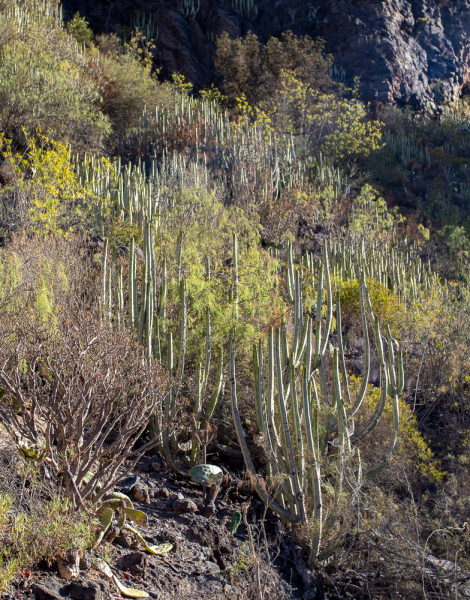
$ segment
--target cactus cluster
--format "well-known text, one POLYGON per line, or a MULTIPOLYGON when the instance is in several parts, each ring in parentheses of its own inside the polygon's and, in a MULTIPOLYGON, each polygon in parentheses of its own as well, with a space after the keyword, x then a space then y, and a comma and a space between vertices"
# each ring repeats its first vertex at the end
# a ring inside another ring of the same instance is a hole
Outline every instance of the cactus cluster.
POLYGON ((177 8, 183 17, 191 19, 194 19, 199 11, 200 7, 200 0, 177 0, 177 8))
POLYGON ((388 159, 394 163, 398 161, 407 166, 412 158, 416 158, 422 166, 429 166, 431 163, 431 158, 429 148, 416 144, 413 139, 402 132, 396 135, 387 130, 384 135, 385 141, 385 145, 383 151, 386 155, 388 159))
POLYGON ((140 11, 136 11, 131 21, 131 28, 133 31, 137 31, 141 32, 144 36, 147 42, 154 42, 158 38, 159 34, 159 29, 156 25, 154 20, 152 14, 148 14, 140 11))
POLYGON ((4 9, 5 17, 16 30, 19 34, 34 25, 45 23, 57 27, 61 27, 63 22, 62 9, 62 4, 54 0, 15 0, 7 4, 4 9))
MULTIPOLYGON (((358 266, 363 333, 365 343, 363 384, 358 397, 353 403, 350 397, 345 359, 345 344, 342 337, 340 302, 336 300, 336 325, 337 347, 333 349, 332 369, 328 374, 326 357, 335 312, 332 292, 328 245, 325 241, 322 262, 317 274, 316 287, 317 302, 314 321, 303 301, 303 288, 300 269, 294 268, 293 252, 289 250, 286 278, 288 294, 293 306, 292 334, 288 335, 286 322, 275 329, 270 327, 266 349, 262 341, 253 347, 253 364, 255 407, 258 427, 263 436, 266 450, 268 482, 275 488, 275 495, 270 495, 269 486, 258 476, 246 442, 238 408, 236 387, 235 348, 235 331, 231 344, 230 367, 231 400, 233 419, 247 469, 254 481, 259 496, 282 518, 294 523, 313 522, 310 550, 310 562, 317 560, 319 556, 328 554, 344 534, 347 518, 327 548, 322 548, 322 539, 330 536, 339 515, 339 504, 349 490, 359 488, 363 477, 372 477, 386 466, 395 450, 399 426, 398 397, 404 386, 402 351, 395 357, 397 344, 389 330, 384 341, 370 302, 362 264, 358 266), (394 431, 388 450, 382 458, 363 473, 359 450, 355 445, 376 427, 384 409, 388 394, 392 398, 394 431), (370 365, 369 320, 381 369, 381 391, 379 404, 368 422, 357 431, 354 427, 354 418, 366 394, 370 365), (326 463, 334 491, 327 520, 323 514, 322 485, 325 475, 322 470, 326 463), (326 316, 322 311, 326 291, 326 316)), ((350 502, 354 503, 354 494, 350 494, 350 502)))
MULTIPOLYGON (((445 288, 441 283, 437 274, 432 271, 430 263, 424 263, 418 253, 418 248, 415 243, 404 241, 387 246, 375 240, 371 240, 366 251, 363 243, 358 242, 349 235, 328 241, 328 253, 332 271, 332 275, 342 281, 357 280, 357 271, 355 266, 362 261, 364 277, 378 282, 397 296, 399 301, 408 304, 413 304, 424 300, 432 295, 442 296, 445 292, 445 288)), ((316 261, 307 253, 304 259, 306 268, 315 276, 320 267, 320 260, 316 261)))
POLYGON ((256 18, 258 11, 258 7, 253 0, 231 0, 233 9, 242 17, 250 20, 256 18))

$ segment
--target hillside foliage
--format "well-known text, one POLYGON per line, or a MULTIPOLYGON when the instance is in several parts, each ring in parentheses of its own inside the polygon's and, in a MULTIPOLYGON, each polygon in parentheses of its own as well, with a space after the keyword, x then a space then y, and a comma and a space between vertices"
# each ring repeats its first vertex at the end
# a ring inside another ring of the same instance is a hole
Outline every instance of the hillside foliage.
POLYGON ((41 489, 45 464, 52 480, 50 491, 36 494, 36 507, 16 503, 13 491, 0 488, 0 531, 10 550, 0 556, 0 592, 6 591, 19 571, 72 546, 88 547, 96 533, 85 516, 116 483, 119 469, 151 450, 182 476, 202 460, 201 435, 211 433, 211 449, 222 463, 228 439, 263 503, 289 525, 289 534, 302 544, 308 566, 349 599, 354 568, 369 598, 448 598, 458 594, 457 583, 418 568, 429 553, 469 570, 468 519, 470 408, 470 219, 470 110, 464 98, 458 106, 443 106, 439 114, 414 115, 390 106, 375 114, 357 93, 336 81, 322 42, 288 33, 263 43, 251 32, 235 40, 226 34, 217 40, 215 62, 221 78, 220 89, 197 90, 179 74, 163 83, 153 65, 153 40, 143 31, 95 36, 81 15, 63 21, 60 4, 40 0, 5 0, 0 6, 0 430, 12 440, 19 467, 41 489), (391 568, 382 572, 383 554, 391 568), (43 549, 30 541, 44 539, 43 549))

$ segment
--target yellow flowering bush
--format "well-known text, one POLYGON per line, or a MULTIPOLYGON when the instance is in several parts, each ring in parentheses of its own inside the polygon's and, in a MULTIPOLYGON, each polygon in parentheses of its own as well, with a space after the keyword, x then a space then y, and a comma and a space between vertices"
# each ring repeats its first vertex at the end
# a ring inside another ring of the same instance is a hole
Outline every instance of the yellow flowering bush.
MULTIPOLYGON (((400 397, 399 402, 400 424, 397 448, 391 462, 392 473, 396 468, 404 468, 407 472, 407 476, 411 476, 417 473, 438 484, 444 478, 445 474, 423 435, 419 430, 417 420, 408 404, 400 397)), ((388 397, 382 416, 376 427, 367 438, 366 442, 361 445, 361 452, 365 461, 370 464, 374 463, 386 449, 393 434, 393 414, 392 399, 388 397)), ((365 398, 358 413, 356 428, 359 429, 372 415, 380 400, 380 392, 379 388, 369 384, 367 390, 365 398)), ((357 397, 362 384, 362 378, 351 376, 350 391, 352 399, 357 397)))
MULTIPOLYGON (((99 210, 102 218, 106 216, 108 209, 105 202, 94 194, 90 184, 82 185, 70 159, 70 150, 68 145, 53 140, 39 132, 37 138, 25 132, 28 146, 27 152, 23 154, 13 153, 9 141, 5 143, 6 149, 2 156, 11 163, 15 178, 14 186, 4 188, 1 193, 4 198, 15 196, 20 199, 20 208, 23 218, 22 228, 42 236, 53 234, 66 235, 79 231, 92 231, 99 210)), ((100 158, 102 170, 110 166, 108 159, 100 158)))

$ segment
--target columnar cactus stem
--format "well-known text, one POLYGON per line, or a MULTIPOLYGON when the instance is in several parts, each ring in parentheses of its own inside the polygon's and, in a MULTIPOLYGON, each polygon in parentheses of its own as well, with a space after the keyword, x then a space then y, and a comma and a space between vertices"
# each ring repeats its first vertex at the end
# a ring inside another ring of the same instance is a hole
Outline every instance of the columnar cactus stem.
POLYGON ((233 298, 235 310, 235 317, 238 321, 239 299, 239 283, 238 260, 238 245, 237 238, 236 234, 233 234, 233 254, 232 258, 233 262, 233 298))
POLYGON ((107 308, 108 304, 107 300, 107 296, 109 292, 107 282, 107 265, 108 257, 109 241, 106 237, 104 244, 102 256, 102 303, 104 315, 104 319, 107 319, 107 308))
POLYGON ((251 476, 257 492, 261 499, 284 520, 295 523, 300 521, 299 517, 282 506, 268 494, 266 486, 260 479, 256 472, 255 467, 251 458, 243 431, 237 400, 235 366, 235 331, 232 335, 230 355, 230 386, 232 415, 235 426, 238 439, 244 458, 247 469, 251 476))
POLYGON ((129 256, 128 290, 128 302, 129 324, 130 329, 133 334, 136 326, 135 305, 135 243, 134 238, 132 238, 130 247, 129 256))
MULTIPOLYGON (((360 486, 362 471, 360 456, 352 451, 351 442, 367 435, 376 425, 383 411, 389 387, 394 403, 394 434, 386 453, 381 461, 366 472, 366 477, 371 477, 384 468, 395 450, 398 431, 398 396, 404 381, 402 351, 398 352, 398 369, 395 375, 394 342, 389 332, 387 361, 385 355, 378 320, 373 313, 363 269, 358 274, 361 312, 365 343, 364 370, 365 379, 355 403, 351 406, 342 333, 341 310, 339 295, 336 304, 338 347, 333 349, 331 376, 327 377, 327 365, 326 352, 329 342, 333 311, 331 284, 327 254, 339 251, 336 247, 329 249, 326 241, 323 250, 323 263, 318 269, 315 343, 310 316, 303 317, 300 271, 291 270, 293 263, 288 262, 286 277, 290 281, 294 310, 293 334, 290 340, 284 320, 276 331, 275 344, 271 328, 268 339, 268 378, 267 397, 264 396, 263 351, 261 343, 253 346, 254 391, 257 424, 265 439, 268 481, 283 480, 278 497, 281 502, 271 505, 285 519, 285 505, 289 506, 291 514, 303 522, 308 520, 307 510, 311 508, 314 520, 309 559, 311 564, 320 557, 325 556, 341 541, 347 527, 344 519, 333 540, 322 550, 322 541, 333 528, 337 520, 344 497, 351 486, 345 486, 345 481, 355 481, 354 488, 360 486), (370 367, 370 348, 366 311, 369 313, 382 372, 380 401, 373 415, 360 431, 351 434, 349 422, 359 409, 366 394, 370 367), (321 460, 328 461, 335 469, 334 491, 327 520, 323 523, 321 460), (326 316, 322 316, 323 291, 326 287, 326 316), (320 418, 324 413, 324 420, 320 442, 320 418), (320 386, 320 402, 317 391, 317 381, 320 386), (274 401, 277 386, 277 411, 274 401), (299 405, 298 386, 302 394, 299 405), (327 390, 332 380, 332 392, 327 390), (279 435, 275 427, 280 422, 279 435), (329 448, 335 449, 328 457, 329 448), (351 409, 348 417, 347 406, 351 409)), ((254 466, 246 446, 236 404, 233 337, 231 360, 232 406, 235 425, 248 471, 255 475, 254 466)), ((333 257, 333 263, 342 270, 346 263, 343 257, 333 257)), ((354 489, 350 500, 350 512, 354 504, 354 489)), ((263 487, 261 496, 267 492, 263 487)))
POLYGON ((195 429, 193 432, 193 438, 191 454, 191 463, 196 464, 198 457, 200 446, 199 440, 196 431, 201 428, 205 429, 215 410, 222 387, 223 383, 223 351, 221 347, 218 348, 217 368, 213 391, 203 419, 201 420, 202 405, 205 395, 207 387, 208 375, 210 369, 211 351, 211 339, 212 335, 210 311, 207 307, 206 318, 206 345, 205 368, 201 370, 201 366, 199 363, 197 376, 198 384, 197 393, 194 411, 195 419, 195 429))
POLYGON ((281 356, 280 347, 280 334, 279 329, 276 329, 276 347, 275 351, 277 370, 278 402, 278 406, 280 414, 283 434, 282 438, 287 456, 287 462, 289 466, 289 475, 292 481, 297 511, 301 521, 305 521, 305 510, 303 493, 301 487, 291 437, 289 426, 286 406, 284 397, 281 356))

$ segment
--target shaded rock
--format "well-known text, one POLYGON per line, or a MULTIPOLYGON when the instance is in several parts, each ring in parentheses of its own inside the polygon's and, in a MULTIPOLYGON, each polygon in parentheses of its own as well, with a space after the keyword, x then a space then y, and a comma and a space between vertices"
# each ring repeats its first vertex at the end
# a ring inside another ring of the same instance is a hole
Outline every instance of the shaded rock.
POLYGON ((151 461, 151 469, 156 472, 159 472, 162 468, 163 466, 162 461, 161 461, 158 459, 151 461))
POLYGON ((132 492, 133 498, 137 501, 141 503, 149 503, 150 501, 149 490, 145 487, 141 485, 137 485, 132 488, 132 492))
POLYGON ((171 491, 170 490, 169 495, 170 498, 179 499, 181 500, 184 499, 184 495, 180 492, 171 491))
POLYGON ((204 547, 210 548, 215 561, 223 571, 236 561, 236 555, 237 543, 234 537, 225 529, 221 527, 215 522, 198 515, 179 515, 178 520, 188 526, 185 534, 188 541, 197 543, 204 547))
POLYGON ((170 495, 168 490, 165 488, 161 488, 158 493, 161 497, 166 499, 169 498, 170 495))
POLYGON ((4 160, 0 160, 0 185, 9 185, 13 183, 15 179, 15 174, 12 166, 9 159, 4 160))
POLYGON ((201 513, 204 517, 209 518, 213 517, 217 512, 217 510, 213 502, 208 504, 201 509, 201 513))
POLYGON ((90 569, 92 565, 92 560, 90 554, 86 552, 81 556, 80 557, 79 566, 81 571, 86 571, 90 569))
POLYGON ((121 570, 130 572, 132 574, 141 576, 145 573, 145 569, 148 567, 149 563, 148 556, 141 552, 132 552, 121 557, 117 560, 115 564, 117 568, 121 570))
POLYGON ((135 475, 127 478, 123 480, 118 484, 122 491, 127 494, 131 492, 134 486, 136 486, 141 480, 140 476, 135 475))
POLYGON ((114 544, 126 549, 130 549, 131 548, 131 544, 128 539, 124 534, 122 534, 114 538, 113 543, 114 544))
MULTIPOLYGON (((164 76, 182 72, 198 88, 207 86, 219 77, 214 66, 215 38, 226 32, 233 39, 250 30, 263 41, 292 29, 295 34, 323 38, 326 43, 325 51, 333 55, 338 79, 351 87, 356 76, 360 81, 363 98, 376 104, 395 103, 418 109, 431 106, 443 99, 453 100, 470 89, 470 54, 468 50, 470 35, 470 0, 312 0, 296 12, 295 19, 286 10, 286 2, 268 0, 258 3, 258 11, 247 18, 238 14, 231 2, 219 3, 201 0, 199 12, 191 19, 184 18, 177 9, 174 0, 141 0, 139 10, 152 15, 160 30, 156 43, 156 61, 164 76)), ((107 8, 106 0, 64 0, 64 7, 72 14, 78 10, 90 19, 92 26, 102 31, 107 8)), ((129 4, 121 0, 115 0, 112 15, 106 18, 106 26, 114 30, 116 25, 128 24, 129 4)))
POLYGON ((66 586, 61 591, 74 600, 102 600, 102 591, 98 582, 80 580, 82 581, 75 581, 66 586))
POLYGON ((172 504, 172 508, 173 512, 177 514, 188 513, 192 513, 197 511, 198 509, 197 505, 191 500, 187 499, 175 499, 172 504))
POLYGON ((54 586, 42 584, 34 584, 31 588, 37 600, 63 600, 63 599, 59 592, 59 586, 54 586))

